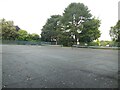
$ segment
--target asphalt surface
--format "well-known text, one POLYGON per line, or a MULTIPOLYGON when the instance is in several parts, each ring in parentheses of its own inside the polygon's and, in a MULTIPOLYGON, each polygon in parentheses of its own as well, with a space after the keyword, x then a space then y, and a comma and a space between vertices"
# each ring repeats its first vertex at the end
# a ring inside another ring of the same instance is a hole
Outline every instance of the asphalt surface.
POLYGON ((105 50, 95 49, 75 48, 64 47, 44 46, 35 46, 15 45, 3 45, 2 48, 2 87, 5 88, 117 88, 118 86, 118 51, 116 50, 105 50))

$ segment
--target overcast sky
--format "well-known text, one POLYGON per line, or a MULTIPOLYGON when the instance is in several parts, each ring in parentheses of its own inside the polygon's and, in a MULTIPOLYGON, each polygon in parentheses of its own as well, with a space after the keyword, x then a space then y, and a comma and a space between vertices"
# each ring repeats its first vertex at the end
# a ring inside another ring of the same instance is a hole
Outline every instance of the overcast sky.
POLYGON ((15 25, 18 25, 21 29, 26 30, 30 33, 35 33, 40 34, 41 32, 42 27, 46 22, 47 19, 50 18, 51 15, 55 15, 58 14, 62 15, 62 14, 64 10, 70 3, 74 2, 78 2, 83 3, 87 6, 88 6, 89 10, 91 10, 92 15, 99 18, 101 21, 101 25, 100 30, 102 34, 100 38, 100 40, 110 40, 109 32, 110 28, 110 27, 115 25, 118 19, 118 1, 120 0, 0 0, 0 11, 1 11, 0 15, 0 19, 3 18, 5 18, 7 20, 13 20, 15 25))

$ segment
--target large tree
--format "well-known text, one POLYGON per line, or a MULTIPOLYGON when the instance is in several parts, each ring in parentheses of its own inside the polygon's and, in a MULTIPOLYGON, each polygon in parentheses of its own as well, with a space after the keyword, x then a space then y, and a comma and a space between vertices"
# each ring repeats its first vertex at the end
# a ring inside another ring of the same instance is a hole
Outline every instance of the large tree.
POLYGON ((81 42, 88 43, 93 41, 94 40, 98 39, 100 37, 100 33, 99 29, 100 25, 100 20, 99 20, 94 17, 92 17, 92 15, 88 9, 89 8, 82 3, 71 3, 64 11, 63 15, 62 16, 58 15, 56 15, 50 16, 52 17, 48 19, 46 24, 43 27, 41 36, 43 41, 51 41, 49 42, 54 41, 59 42, 59 44, 63 44, 68 45, 77 44, 77 42, 81 42))
POLYGON ((43 41, 51 42, 55 41, 53 42, 57 42, 58 40, 58 35, 60 32, 60 27, 59 23, 60 25, 60 20, 61 16, 59 15, 52 15, 47 21, 45 25, 43 27, 41 35, 43 41))
POLYGON ((3 40, 16 40, 16 39, 18 35, 16 28, 14 25, 14 22, 12 21, 6 21, 5 19, 1 19, 0 22, 0 35, 3 40))
POLYGON ((71 3, 65 10, 63 14, 62 22, 63 22, 65 29, 66 30, 72 34, 70 35, 74 37, 74 41, 76 45, 78 41, 79 42, 84 42, 88 43, 93 41, 94 40, 98 39, 100 36, 100 31, 98 29, 100 25, 100 21, 98 19, 92 18, 92 13, 91 15, 90 10, 87 9, 89 8, 82 3, 71 3))
POLYGON ((118 42, 120 38, 120 21, 119 19, 115 26, 111 27, 111 28, 109 33, 113 41, 114 41, 118 42))

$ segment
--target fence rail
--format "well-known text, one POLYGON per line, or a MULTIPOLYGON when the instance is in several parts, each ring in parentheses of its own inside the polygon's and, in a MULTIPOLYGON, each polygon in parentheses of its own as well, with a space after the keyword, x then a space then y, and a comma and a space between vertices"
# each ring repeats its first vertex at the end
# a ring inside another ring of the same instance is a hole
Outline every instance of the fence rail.
POLYGON ((102 46, 83 46, 77 45, 73 45, 73 47, 80 48, 86 48, 99 49, 109 49, 120 50, 120 47, 114 47, 102 46))
POLYGON ((0 42, 0 44, 6 44, 19 45, 51 45, 51 42, 47 42, 37 41, 21 41, 13 40, 15 41, 11 40, 2 40, 2 42, 0 42))

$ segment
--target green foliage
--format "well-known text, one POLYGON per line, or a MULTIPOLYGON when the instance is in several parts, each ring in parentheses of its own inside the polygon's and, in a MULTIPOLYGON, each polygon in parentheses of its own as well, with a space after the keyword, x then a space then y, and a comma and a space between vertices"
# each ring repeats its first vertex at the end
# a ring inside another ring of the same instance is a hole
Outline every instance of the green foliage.
POLYGON ((112 47, 120 47, 119 42, 114 41, 110 41, 109 46, 112 47))
POLYGON ((87 9, 89 8, 82 3, 71 3, 64 11, 62 20, 61 20, 65 28, 66 31, 68 29, 72 36, 73 34, 74 38, 74 41, 76 45, 77 43, 77 39, 81 38, 80 37, 80 33, 78 32, 81 32, 83 28, 83 22, 85 22, 92 16, 89 10, 87 9))
POLYGON ((38 34, 32 33, 34 34, 27 34, 29 33, 25 30, 19 30, 21 29, 17 26, 15 26, 13 21, 6 21, 5 19, 1 19, 0 22, 0 39, 5 40, 12 40, 10 41, 14 40, 27 41, 38 41, 40 39, 38 34))
POLYGON ((99 46, 98 42, 91 42, 87 45, 90 46, 99 46))
POLYGON ((40 40, 40 38, 38 34, 34 33, 30 34, 31 36, 31 40, 36 41, 40 40))
POLYGON ((89 46, 100 46, 100 42, 98 38, 96 41, 89 42, 88 45, 89 46))
POLYGON ((2 42, 2 22, 0 20, 0 41, 2 44, 1 40, 2 42))
POLYGON ((57 15, 50 16, 52 17, 48 19, 46 24, 43 27, 41 35, 42 40, 45 41, 50 42, 55 41, 59 44, 62 44, 66 46, 70 46, 74 44, 77 44, 77 42, 88 43, 93 41, 94 40, 98 39, 100 36, 101 35, 99 29, 98 29, 100 26, 100 20, 99 20, 95 18, 91 18, 92 16, 90 12, 91 11, 87 9, 89 8, 82 3, 71 3, 64 11, 63 16, 57 15))
POLYGON ((86 43, 93 42, 93 40, 97 40, 100 36, 101 35, 99 30, 100 24, 100 20, 94 18, 92 19, 87 21, 83 23, 83 29, 79 35, 79 38, 80 42, 85 42, 86 43))
POLYGON ((14 25, 14 22, 12 21, 6 21, 5 19, 1 19, 0 22, 0 38, 2 38, 4 40, 16 40, 16 39, 18 35, 16 28, 14 25))
POLYGON ((59 28, 60 28, 59 22, 61 17, 60 15, 52 15, 47 21, 46 23, 43 27, 41 35, 43 41, 52 42, 52 41, 56 41, 57 43, 58 39, 58 35, 60 32, 59 28))
POLYGON ((110 45, 111 41, 102 41, 104 40, 100 41, 100 46, 103 46, 110 45))
POLYGON ((25 41, 27 41, 28 35, 27 31, 23 30, 19 30, 18 33, 19 37, 18 35, 18 40, 25 41))
POLYGON ((89 8, 82 3, 72 3, 64 10, 63 17, 63 23, 66 24, 70 23, 70 21, 73 25, 73 23, 80 24, 78 23, 81 19, 80 16, 84 17, 84 19, 90 18, 92 15, 90 14, 90 10, 87 9, 89 8), (76 22, 73 22, 73 18, 75 21, 76 22))
POLYGON ((115 47, 119 46, 119 43, 115 41, 102 41, 104 40, 100 41, 100 46, 105 46, 109 45, 111 47, 115 47))
POLYGON ((72 37, 70 38, 69 36, 71 35, 68 33, 62 33, 58 35, 59 39, 59 42, 58 43, 64 46, 72 46, 74 43, 74 41, 72 37))
POLYGON ((110 32, 109 32, 111 37, 113 41, 119 42, 120 32, 120 19, 116 24, 115 26, 111 27, 110 32))
POLYGON ((32 33, 34 34, 27 34, 29 33, 25 30, 19 30, 18 33, 18 38, 17 39, 21 41, 38 41, 40 39, 38 34, 32 33))

